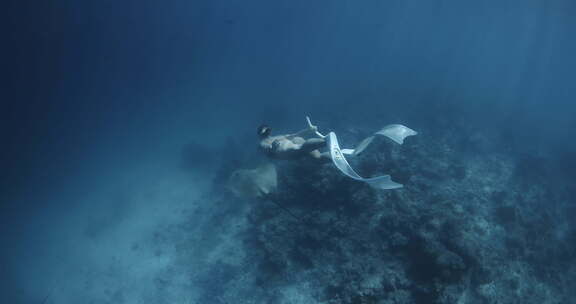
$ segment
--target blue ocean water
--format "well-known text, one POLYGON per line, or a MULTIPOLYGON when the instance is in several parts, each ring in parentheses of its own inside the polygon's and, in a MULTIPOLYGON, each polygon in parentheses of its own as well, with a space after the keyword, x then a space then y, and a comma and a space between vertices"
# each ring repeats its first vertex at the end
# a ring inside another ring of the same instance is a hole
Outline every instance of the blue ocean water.
POLYGON ((223 1, 108 1, 12 2, 2 12, 3 27, 2 68, 0 223, 0 303, 574 303, 575 247, 576 113, 576 40, 576 3, 568 0, 440 1, 223 1), (276 135, 305 129, 308 114, 323 133, 334 131, 345 145, 352 146, 387 124, 400 123, 419 131, 400 146, 379 137, 352 165, 364 176, 389 174, 405 188, 383 191, 346 178, 333 165, 286 161, 277 163, 278 188, 273 197, 254 199, 238 198, 231 193, 228 178, 236 169, 251 169, 264 159, 257 147, 256 127, 266 122, 276 135))

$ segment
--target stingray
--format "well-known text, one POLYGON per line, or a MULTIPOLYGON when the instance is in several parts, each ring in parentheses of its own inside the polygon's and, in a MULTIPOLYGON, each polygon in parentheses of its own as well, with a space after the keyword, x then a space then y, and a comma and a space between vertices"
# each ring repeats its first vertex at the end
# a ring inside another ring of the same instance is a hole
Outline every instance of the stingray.
POLYGON ((252 169, 239 169, 232 172, 227 183, 227 188, 235 195, 241 198, 260 198, 272 193, 277 189, 277 174, 275 166, 269 162, 252 169))

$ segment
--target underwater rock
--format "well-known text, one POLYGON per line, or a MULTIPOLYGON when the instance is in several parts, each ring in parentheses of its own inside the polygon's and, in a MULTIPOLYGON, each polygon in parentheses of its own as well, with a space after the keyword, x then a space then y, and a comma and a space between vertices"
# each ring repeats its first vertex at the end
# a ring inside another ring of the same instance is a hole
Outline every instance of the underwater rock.
MULTIPOLYGON (((522 298, 522 303, 542 303, 530 299, 529 286, 537 286, 535 298, 542 300, 546 295, 560 292, 558 288, 530 273, 540 267, 526 263, 519 266, 506 259, 511 253, 506 246, 507 234, 501 225, 503 218, 494 216, 501 207, 501 200, 493 200, 495 193, 510 193, 504 197, 507 205, 522 205, 529 195, 534 196, 543 185, 531 185, 534 189, 528 193, 522 192, 523 180, 515 174, 513 158, 495 154, 469 158, 454 145, 453 133, 433 139, 420 138, 418 143, 404 145, 401 152, 393 151, 394 163, 391 171, 407 172, 416 178, 406 179, 406 186, 403 190, 377 191, 363 184, 339 177, 338 172, 329 166, 304 169, 298 164, 281 168, 276 202, 290 208, 291 212, 305 219, 295 225, 294 218, 283 212, 264 212, 273 205, 257 205, 252 211, 253 215, 262 214, 267 216, 253 218, 256 229, 247 238, 258 238, 260 246, 250 248, 260 257, 283 257, 283 268, 274 277, 286 277, 320 286, 332 286, 316 296, 318 303, 450 303, 450 300, 467 298, 470 303, 501 298, 505 303, 514 302, 514 297, 522 298), (523 287, 521 291, 506 290, 502 288, 513 277, 505 271, 519 270, 525 277, 519 278, 523 287), (487 282, 496 282, 490 295, 480 291, 487 282), (400 243, 397 236, 403 236, 400 243)), ((379 169, 379 159, 389 159, 388 152, 371 149, 370 154, 381 152, 384 156, 368 155, 357 162, 368 162, 361 166, 379 169)), ((530 225, 537 225, 543 230, 551 230, 528 216, 521 225, 515 238, 524 239, 530 225)), ((536 248, 546 248, 545 241, 530 244, 536 248)), ((541 197, 532 197, 532 201, 546 198, 543 191, 541 197)), ((554 303, 560 297, 553 297, 546 303, 554 303)), ((554 268, 550 263, 543 267, 549 271, 554 268)), ((269 278, 270 274, 253 274, 269 278)), ((523 208, 534 209, 533 204, 523 208)))
MULTIPOLYGON (((434 138, 422 137, 406 142, 400 149, 384 141, 376 142, 352 162, 364 174, 386 172, 403 177, 404 189, 381 191, 343 176, 330 164, 290 163, 232 171, 226 185, 237 196, 249 198, 267 198, 246 207, 244 232, 235 231, 235 236, 241 236, 243 247, 234 249, 243 252, 242 269, 231 275, 226 288, 221 290, 225 299, 244 299, 237 303, 326 303, 330 304, 375 303, 567 303, 574 294, 565 282, 572 282, 576 275, 575 259, 573 241, 576 234, 568 216, 570 207, 560 186, 534 182, 533 176, 518 174, 517 157, 501 151, 475 153, 458 145, 467 135, 448 131, 435 134, 434 138), (273 192, 274 196, 264 195, 273 192)), ((362 140, 345 133, 352 142, 362 140)))

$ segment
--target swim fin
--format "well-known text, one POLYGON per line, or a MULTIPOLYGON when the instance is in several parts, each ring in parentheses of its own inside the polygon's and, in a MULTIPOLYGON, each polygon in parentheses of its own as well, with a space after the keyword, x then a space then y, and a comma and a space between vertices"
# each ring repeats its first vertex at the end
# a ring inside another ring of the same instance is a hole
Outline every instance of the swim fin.
POLYGON ((374 134, 386 136, 395 142, 399 144, 403 144, 405 138, 409 136, 417 135, 417 132, 405 126, 398 124, 392 124, 386 126, 374 134))
POLYGON ((373 135, 366 138, 354 149, 341 149, 342 154, 352 156, 356 156, 363 152, 373 141, 375 135, 381 135, 389 138, 395 142, 399 144, 403 144, 405 138, 409 136, 417 135, 417 132, 405 126, 398 124, 392 124, 385 127, 373 135))
POLYGON ((380 189, 394 189, 403 187, 403 185, 392 181, 390 176, 386 175, 369 178, 363 178, 356 172, 353 169, 349 164, 344 156, 344 154, 340 148, 337 138, 334 132, 330 132, 327 137, 328 137, 328 145, 330 152, 331 157, 334 164, 342 173, 349 177, 358 181, 366 182, 371 186, 380 189))

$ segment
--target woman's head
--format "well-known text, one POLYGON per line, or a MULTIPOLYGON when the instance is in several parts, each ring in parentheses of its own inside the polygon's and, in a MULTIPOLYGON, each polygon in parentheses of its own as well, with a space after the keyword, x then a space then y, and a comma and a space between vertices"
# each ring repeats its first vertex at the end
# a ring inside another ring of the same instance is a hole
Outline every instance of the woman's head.
POLYGON ((257 135, 262 138, 268 137, 269 136, 271 132, 271 128, 267 125, 263 124, 264 125, 260 125, 257 129, 257 135))

